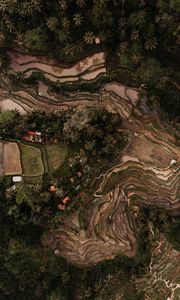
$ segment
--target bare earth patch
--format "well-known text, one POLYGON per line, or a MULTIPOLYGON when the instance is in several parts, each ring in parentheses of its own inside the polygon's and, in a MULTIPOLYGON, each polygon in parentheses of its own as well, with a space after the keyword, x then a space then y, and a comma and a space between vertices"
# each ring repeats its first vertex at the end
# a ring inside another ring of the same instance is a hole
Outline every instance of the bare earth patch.
POLYGON ((4 174, 7 175, 22 174, 22 170, 20 156, 20 151, 17 143, 15 142, 8 142, 4 143, 4 174))
POLYGON ((26 114, 26 112, 23 107, 18 104, 12 100, 10 99, 5 99, 7 100, 0 101, 0 109, 1 111, 10 110, 16 110, 20 112, 22 114, 26 114))
POLYGON ((4 154, 4 143, 2 142, 0 142, 0 176, 3 176, 4 168, 3 158, 4 154))

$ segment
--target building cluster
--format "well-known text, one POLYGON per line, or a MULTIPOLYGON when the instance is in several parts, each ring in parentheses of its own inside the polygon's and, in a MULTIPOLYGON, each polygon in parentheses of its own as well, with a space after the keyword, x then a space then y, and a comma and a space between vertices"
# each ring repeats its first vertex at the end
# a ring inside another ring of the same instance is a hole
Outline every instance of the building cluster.
POLYGON ((22 137, 24 141, 33 142, 41 143, 42 141, 42 134, 41 132, 33 131, 29 131, 22 137))

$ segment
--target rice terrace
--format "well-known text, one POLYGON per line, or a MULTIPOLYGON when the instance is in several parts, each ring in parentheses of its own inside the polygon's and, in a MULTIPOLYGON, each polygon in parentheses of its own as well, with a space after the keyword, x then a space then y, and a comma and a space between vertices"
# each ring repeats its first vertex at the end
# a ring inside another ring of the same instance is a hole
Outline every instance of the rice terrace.
POLYGON ((14 1, 2 0, 0 4, 0 204, 0 255, 1 259, 0 274, 0 299, 5 300, 174 300, 180 299, 180 239, 179 235, 180 193, 179 77, 177 58, 179 39, 178 14, 180 7, 176 0, 160 1, 88 1, 82 0, 44 1, 14 1))

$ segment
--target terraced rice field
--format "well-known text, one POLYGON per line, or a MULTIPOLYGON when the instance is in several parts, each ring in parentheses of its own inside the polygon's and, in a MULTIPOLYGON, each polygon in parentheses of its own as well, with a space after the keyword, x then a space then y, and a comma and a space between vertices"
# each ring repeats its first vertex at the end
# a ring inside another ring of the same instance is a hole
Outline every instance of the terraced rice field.
POLYGON ((41 151, 35 147, 20 143, 21 156, 23 171, 23 175, 26 176, 34 177, 35 176, 41 176, 44 172, 44 168, 41 155, 41 151))
POLYGON ((74 64, 63 64, 56 60, 49 59, 45 57, 39 56, 40 57, 30 55, 23 53, 12 51, 7 51, 11 62, 10 65, 11 69, 15 72, 19 72, 23 73, 27 78, 34 72, 42 72, 46 78, 53 82, 57 82, 58 81, 62 83, 65 82, 72 82, 82 80, 92 80, 101 74, 103 74, 106 72, 105 61, 105 53, 103 52, 96 53, 90 56, 85 58, 78 62, 74 64))
POLYGON ((59 249, 62 256, 72 263, 80 266, 97 264, 97 262, 114 258, 117 254, 122 253, 131 257, 135 256, 137 244, 137 222, 135 214, 130 214, 128 208, 132 204, 138 206, 142 206, 151 208, 156 207, 165 209, 171 214, 178 214, 180 211, 180 204, 178 196, 180 189, 180 174, 179 170, 180 152, 174 137, 167 132, 165 127, 158 115, 153 112, 139 116, 139 111, 132 114, 134 103, 131 99, 121 93, 127 90, 119 84, 112 83, 112 89, 109 83, 107 93, 105 85, 101 95, 101 102, 112 111, 118 112, 121 116, 123 120, 123 128, 129 131, 129 140, 119 157, 119 163, 98 177, 99 187, 92 197, 92 203, 87 220, 87 231, 83 230, 80 225, 75 227, 71 219, 65 221, 65 224, 60 226, 57 230, 49 233, 43 240, 43 244, 52 249, 52 250, 59 249), (171 164, 172 160, 176 161, 174 165, 171 164))
POLYGON ((11 88, 11 92, 10 95, 8 91, 10 87, 2 80, 0 83, 0 109, 2 101, 12 100, 17 106, 21 106, 26 113, 35 109, 37 110, 52 111, 60 109, 66 109, 70 106, 83 106, 89 104, 96 105, 99 98, 99 93, 93 93, 91 94, 87 92, 68 93, 66 96, 58 96, 56 97, 49 93, 47 86, 41 83, 37 90, 35 89, 21 90, 17 90, 17 88, 11 88))
MULTIPOLYGON (((129 139, 124 149, 119 155, 119 161, 110 169, 99 176, 99 185, 94 195, 90 195, 92 203, 87 216, 87 229, 82 228, 79 219, 79 213, 74 217, 64 218, 64 224, 53 230, 43 237, 42 243, 53 250, 58 249, 61 256, 71 263, 80 266, 91 266, 103 260, 113 259, 118 254, 123 254, 133 258, 136 253, 138 229, 136 215, 130 211, 131 204, 150 208, 158 207, 166 210, 171 215, 180 215, 180 203, 179 199, 180 187, 180 150, 173 134, 167 132, 167 125, 160 118, 157 112, 149 110, 146 104, 146 97, 142 98, 139 95, 139 89, 132 88, 113 82, 105 84, 98 93, 84 93, 76 92, 68 93, 64 96, 52 95, 44 83, 39 82, 36 89, 29 88, 20 90, 12 89, 10 94, 8 82, 2 80, 0 84, 0 100, 10 99, 22 107, 26 112, 35 109, 39 109, 47 111, 65 108, 72 106, 80 107, 88 104, 93 105, 102 105, 110 111, 119 113, 123 121, 123 129, 129 133, 129 139)), ((9 54, 11 58, 11 68, 16 72, 22 72, 28 77, 35 71, 43 72, 46 77, 54 82, 58 80, 68 82, 75 80, 90 80, 105 72, 104 65, 105 63, 103 53, 99 62, 96 55, 88 61, 84 60, 74 65, 63 65, 59 62, 13 52, 9 54)), ((136 284, 142 284, 146 290, 147 300, 157 300, 162 291, 162 295, 159 300, 178 300, 179 287, 177 281, 177 270, 179 270, 178 253, 165 242, 158 241, 162 246, 162 255, 156 255, 153 250, 151 263, 149 267, 149 275, 136 284)), ((43 174, 42 162, 32 162, 26 149, 24 156, 27 161, 26 174, 43 174), (38 170, 33 170, 34 166, 38 170)), ((51 157, 51 150, 46 150, 50 167, 56 168, 59 160, 63 159, 54 148, 55 155, 51 157)))
POLYGON ((136 285, 137 283, 137 288, 145 291, 145 295, 147 300, 157 299, 176 300, 180 299, 180 257, 180 253, 174 249, 172 247, 162 236, 160 240, 155 242, 151 260, 149 267, 148 273, 142 278, 137 280, 136 285))
POLYGON ((136 227, 137 225, 135 219, 131 218, 126 208, 126 204, 125 195, 118 186, 116 189, 103 197, 97 198, 89 212, 88 221, 88 229, 85 231, 80 228, 78 217, 76 217, 76 221, 70 218, 65 220, 65 225, 54 231, 49 233, 47 237, 43 240, 43 244, 53 249, 59 249, 62 256, 66 258, 71 263, 82 266, 87 266, 95 264, 103 260, 113 259, 116 255, 121 253, 130 257, 134 256, 136 252, 136 227))
POLYGON ((159 145, 150 141, 142 135, 138 135, 140 136, 133 137, 128 147, 127 152, 130 155, 136 157, 140 160, 146 164, 153 165, 155 165, 160 168, 160 167, 164 167, 164 168, 169 166, 172 159, 173 159, 173 155, 169 152, 159 145))
POLYGON ((81 107, 89 105, 96 105, 99 103, 103 104, 110 111, 119 113, 123 118, 129 118, 135 105, 137 104, 138 100, 138 90, 133 88, 126 87, 118 83, 105 84, 99 92, 100 93, 78 92, 70 92, 65 95, 58 96, 49 92, 47 87, 43 82, 38 82, 37 89, 31 89, 23 90, 11 89, 11 93, 8 92, 9 88, 6 82, 2 80, 0 84, 0 103, 5 100, 10 99, 15 103, 23 108, 27 112, 28 112, 34 109, 47 111, 51 111, 61 109, 66 109, 71 106, 80 108, 81 107))

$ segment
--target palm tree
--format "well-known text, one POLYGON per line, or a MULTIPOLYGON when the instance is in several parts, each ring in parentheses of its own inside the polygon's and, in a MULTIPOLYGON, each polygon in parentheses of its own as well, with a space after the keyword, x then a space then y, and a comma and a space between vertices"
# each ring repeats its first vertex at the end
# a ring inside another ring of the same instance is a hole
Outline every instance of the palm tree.
POLYGON ((60 198, 64 196, 64 193, 62 188, 58 188, 56 192, 56 196, 60 198))
POLYGON ((134 30, 131 35, 131 40, 136 41, 140 40, 139 39, 139 31, 138 30, 134 30))
POLYGON ((83 47, 82 43, 78 42, 80 43, 74 44, 74 52, 77 53, 77 54, 82 52, 83 47))
POLYGON ((95 36, 94 36, 93 32, 89 32, 89 31, 85 33, 84 37, 84 41, 88 44, 93 44, 94 40, 95 40, 95 36))
POLYGON ((32 188, 33 192, 39 192, 41 189, 41 184, 39 183, 35 183, 37 184, 30 184, 30 188, 32 188))
POLYGON ((128 42, 125 41, 121 43, 119 47, 119 52, 122 53, 126 52, 128 48, 128 42))
POLYGON ((4 15, 3 20, 3 21, 5 25, 5 26, 10 33, 15 32, 16 31, 14 25, 10 19, 8 15, 4 15))
POLYGON ((153 38, 149 39, 145 42, 145 49, 148 50, 152 50, 156 48, 157 46, 157 40, 154 36, 153 38))
POLYGON ((77 5, 81 8, 86 5, 86 0, 76 0, 77 5))
POLYGON ((48 18, 46 23, 48 28, 52 31, 55 31, 57 27, 58 23, 58 19, 55 17, 52 17, 48 18))
POLYGON ((83 18, 82 17, 80 13, 76 13, 74 16, 73 20, 76 26, 79 27, 82 23, 83 18))
POLYGON ((107 76, 110 81, 115 79, 117 75, 117 70, 115 69, 110 69, 112 70, 107 70, 107 76))
POLYGON ((35 10, 40 12, 41 10, 41 0, 31 0, 31 5, 33 8, 35 10))
POLYGON ((74 49, 72 44, 68 43, 65 45, 66 46, 61 49, 64 55, 69 56, 73 56, 74 54, 74 49))
POLYGON ((68 30, 70 25, 70 20, 69 20, 65 17, 63 18, 62 19, 62 25, 63 29, 68 30))
POLYGON ((39 198, 41 201, 39 202, 48 202, 50 200, 51 196, 49 192, 42 192, 41 194, 40 192, 39 198))
POLYGON ((92 125, 88 124, 86 128, 85 136, 89 137, 90 138, 94 136, 96 132, 96 128, 92 125))
POLYGON ((84 297, 85 299, 90 297, 92 294, 92 290, 89 286, 84 292, 84 297))
POLYGON ((10 15, 14 13, 17 9, 16 5, 17 3, 17 1, 15 0, 10 1, 8 0, 0 0, 0 12, 4 12, 2 13, 8 12, 9 15, 10 13, 10 15))
POLYGON ((26 15, 32 16, 34 13, 35 12, 40 12, 41 10, 41 5, 40 0, 31 0, 31 2, 26 2, 28 1, 23 2, 21 8, 20 7, 21 11, 21 14, 26 15))
POLYGON ((141 61, 142 58, 140 54, 136 53, 134 53, 133 55, 132 53, 131 60, 133 63, 134 64, 136 65, 137 64, 141 61))
POLYGON ((68 5, 66 0, 59 0, 60 9, 61 11, 65 11, 67 9, 68 5))
POLYGON ((5 1, 1 0, 0 3, 0 11, 3 12, 7 11, 8 9, 8 5, 7 1, 5 1))
POLYGON ((69 33, 68 32, 63 30, 59 30, 57 33, 58 39, 59 41, 63 43, 63 42, 67 41, 69 37, 69 33))

